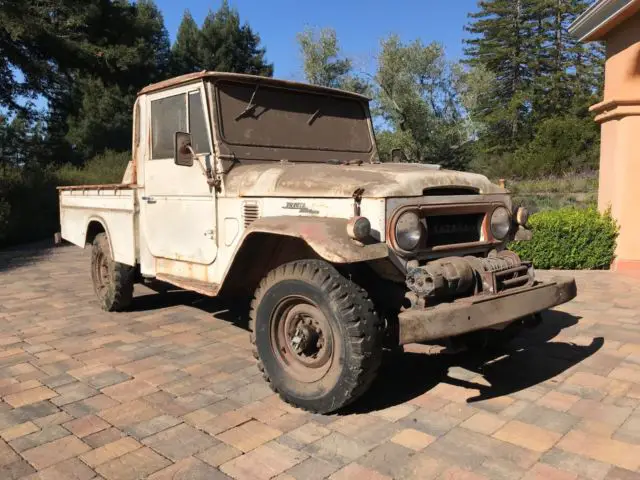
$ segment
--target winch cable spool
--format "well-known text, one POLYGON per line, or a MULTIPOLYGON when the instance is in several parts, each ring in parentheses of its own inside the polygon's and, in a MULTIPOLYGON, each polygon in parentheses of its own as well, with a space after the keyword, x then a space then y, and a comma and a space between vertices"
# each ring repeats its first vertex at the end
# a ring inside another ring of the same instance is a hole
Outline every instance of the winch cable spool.
POLYGON ((517 254, 509 251, 504 251, 495 256, 483 258, 470 256, 464 257, 449 257, 432 261, 421 267, 410 267, 407 273, 406 286, 419 297, 427 297, 447 295, 461 296, 465 294, 471 294, 478 283, 482 284, 481 276, 487 272, 494 273, 516 269, 523 265, 517 254))

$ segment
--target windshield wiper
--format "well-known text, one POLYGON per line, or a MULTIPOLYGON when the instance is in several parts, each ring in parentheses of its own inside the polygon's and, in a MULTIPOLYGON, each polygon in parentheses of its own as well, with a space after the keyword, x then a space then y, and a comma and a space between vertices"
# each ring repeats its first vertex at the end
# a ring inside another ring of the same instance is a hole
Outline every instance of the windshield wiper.
POLYGON ((245 109, 237 116, 236 116, 234 120, 236 121, 243 117, 254 110, 255 109, 257 105, 254 103, 254 99, 259 88, 260 84, 256 84, 256 85, 253 92, 249 102, 245 109))
POLYGON ((307 122, 308 125, 310 125, 319 117, 321 113, 320 109, 317 109, 309 119, 307 122))

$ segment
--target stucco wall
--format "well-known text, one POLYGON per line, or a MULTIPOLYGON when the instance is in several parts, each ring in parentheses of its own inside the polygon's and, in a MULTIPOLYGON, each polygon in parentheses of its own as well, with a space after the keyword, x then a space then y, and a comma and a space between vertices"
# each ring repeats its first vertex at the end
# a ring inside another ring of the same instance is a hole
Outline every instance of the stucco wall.
POLYGON ((640 14, 636 14, 610 32, 605 38, 607 45, 607 57, 605 71, 604 101, 594 107, 597 121, 601 123, 601 152, 599 198, 598 204, 601 211, 610 208, 621 228, 614 269, 640 269, 640 216, 638 212, 640 204, 640 149, 637 142, 640 137, 640 14))
POLYGON ((606 38, 607 52, 605 79, 604 100, 621 99, 640 99, 640 14, 636 14, 611 32, 606 38))

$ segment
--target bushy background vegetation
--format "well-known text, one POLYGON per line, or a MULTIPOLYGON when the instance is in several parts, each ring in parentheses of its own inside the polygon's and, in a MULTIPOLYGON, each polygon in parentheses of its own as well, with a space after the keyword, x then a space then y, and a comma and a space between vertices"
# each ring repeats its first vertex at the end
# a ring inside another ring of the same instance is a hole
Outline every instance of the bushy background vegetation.
POLYGON ((529 222, 530 227, 533 231, 533 240, 521 242, 513 242, 509 247, 519 254, 521 258, 533 261, 534 267, 544 269, 607 269, 613 260, 618 230, 617 225, 609 213, 601 214, 594 208, 579 208, 569 207, 556 210, 544 211, 532 215, 529 222))
POLYGON ((108 183, 120 183, 129 159, 129 154, 106 151, 81 166, 67 164, 60 167, 38 168, 6 168, 0 171, 0 244, 14 244, 47 237, 59 230, 59 222, 57 186, 108 183))

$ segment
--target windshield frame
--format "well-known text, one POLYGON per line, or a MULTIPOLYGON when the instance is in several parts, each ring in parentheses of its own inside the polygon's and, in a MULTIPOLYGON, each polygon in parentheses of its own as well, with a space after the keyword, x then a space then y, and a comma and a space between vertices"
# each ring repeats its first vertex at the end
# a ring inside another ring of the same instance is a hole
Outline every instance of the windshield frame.
POLYGON ((261 84, 257 81, 244 81, 240 79, 224 79, 210 82, 212 94, 212 118, 214 118, 216 142, 223 157, 232 156, 235 160, 256 161, 280 161, 326 163, 333 161, 359 161, 367 163, 378 159, 376 141, 372 124, 368 101, 354 96, 329 93, 321 89, 315 90, 313 86, 306 88, 297 88, 289 86, 281 86, 268 83, 261 84), (230 141, 224 136, 223 125, 223 115, 220 90, 221 85, 238 84, 255 87, 257 82, 259 86, 256 96, 252 102, 260 106, 260 90, 265 89, 279 89, 289 92, 298 92, 305 95, 317 95, 323 97, 331 97, 356 102, 361 109, 368 134, 367 139, 368 149, 356 151, 341 149, 322 148, 297 145, 267 145, 245 143, 230 141))

